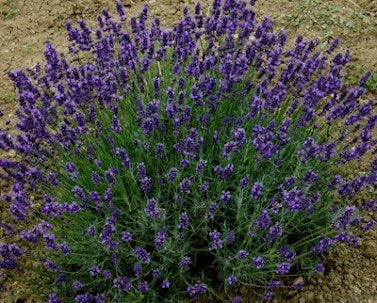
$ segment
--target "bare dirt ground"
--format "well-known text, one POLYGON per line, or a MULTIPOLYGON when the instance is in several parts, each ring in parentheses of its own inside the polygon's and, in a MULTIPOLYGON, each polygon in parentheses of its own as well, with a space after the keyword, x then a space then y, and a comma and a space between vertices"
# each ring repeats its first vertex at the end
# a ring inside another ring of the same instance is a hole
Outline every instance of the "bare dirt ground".
MULTIPOLYGON (((44 41, 51 40, 59 51, 65 51, 66 41, 64 22, 68 19, 77 20, 83 18, 94 25, 96 16, 104 8, 114 11, 114 0, 0 0, 0 109, 5 115, 0 121, 0 128, 15 131, 13 124, 16 118, 16 110, 15 93, 6 73, 10 70, 26 66, 33 66, 38 62, 43 62, 44 41)), ((377 73, 377 0, 258 0, 256 7, 258 16, 269 15, 276 21, 277 28, 286 27, 291 33, 291 39, 297 33, 317 38, 323 46, 332 38, 339 36, 342 40, 342 47, 350 49, 353 55, 348 77, 350 81, 355 80, 355 76, 369 69, 377 73)), ((327 263, 328 270, 324 276, 311 278, 301 292, 285 292, 274 302, 323 303, 377 303, 377 230, 372 230, 365 235, 361 247, 351 250, 339 246, 329 257, 327 263)), ((133 0, 123 0, 124 5, 128 6, 130 15, 137 13, 143 4, 148 4, 154 16, 160 17, 163 24, 170 25, 180 16, 180 11, 184 5, 194 5, 194 0, 151 0, 147 1, 133 0)), ((29 273, 20 273, 4 282, 4 290, 0 292, 0 302, 4 303, 41 302, 34 297, 27 295, 28 285, 26 281, 29 273)), ((244 294, 245 302, 256 302, 256 298, 249 292, 241 290, 244 294)), ((14 157, 12 151, 0 157, 14 157)), ((376 99, 376 90, 369 93, 376 99)), ((7 186, 0 183, 0 191, 7 186)), ((205 5, 213 1, 200 1, 205 5)), ((0 241, 2 235, 0 230, 0 241)))

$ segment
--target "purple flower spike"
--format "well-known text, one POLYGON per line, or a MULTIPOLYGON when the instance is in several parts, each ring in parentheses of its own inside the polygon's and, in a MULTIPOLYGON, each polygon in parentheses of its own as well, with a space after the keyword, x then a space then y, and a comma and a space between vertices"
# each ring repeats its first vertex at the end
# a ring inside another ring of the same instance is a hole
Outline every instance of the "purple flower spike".
POLYGON ((78 303, 90 303, 92 301, 93 297, 94 296, 88 293, 84 293, 84 294, 77 295, 75 298, 75 302, 78 303))
POLYGON ((159 279, 161 276, 161 271, 158 269, 154 270, 153 269, 152 275, 154 279, 159 279))
POLYGON ((263 183, 261 182, 257 182, 255 183, 254 183, 250 191, 250 194, 251 198, 256 199, 257 199, 261 196, 263 187, 263 183))
POLYGON ((323 263, 318 263, 315 267, 314 269, 316 273, 321 273, 321 274, 325 272, 326 269, 323 263))
POLYGON ((208 289, 206 285, 204 284, 194 284, 196 285, 190 286, 187 289, 188 294, 192 297, 198 294, 202 294, 207 292, 208 289))
POLYGON ((76 281, 72 283, 72 286, 73 290, 77 292, 78 291, 80 291, 83 286, 83 285, 80 281, 76 281))
POLYGON ((245 250, 240 250, 237 255, 238 259, 244 259, 248 257, 249 257, 249 252, 248 252, 245 250))
POLYGON ((127 243, 130 243, 131 242, 133 238, 133 234, 132 233, 128 231, 125 231, 121 233, 121 240, 127 243))
POLYGON ((272 301, 274 297, 274 293, 272 292, 266 292, 263 298, 264 300, 268 301, 272 301))
POLYGON ((182 257, 180 261, 180 266, 185 269, 188 269, 190 264, 191 264, 191 258, 187 256, 183 257, 182 257))
POLYGON ((133 287, 128 277, 126 276, 122 276, 124 277, 117 278, 113 280, 113 284, 114 288, 118 289, 122 291, 127 292, 131 291, 133 288, 133 287))
POLYGON ((228 245, 230 245, 234 243, 236 239, 236 236, 234 231, 232 230, 230 231, 229 232, 227 236, 227 239, 226 240, 228 245))
POLYGON ((51 293, 53 294, 49 294, 48 299, 48 303, 62 303, 62 300, 60 299, 56 293, 51 293))
POLYGON ((211 240, 212 244, 212 245, 209 249, 209 251, 218 250, 222 249, 223 247, 223 242, 220 238, 220 232, 217 231, 217 230, 213 230, 215 231, 209 232, 209 236, 211 240))
POLYGON ((260 230, 264 229, 270 226, 272 222, 272 221, 269 215, 267 210, 263 210, 261 214, 258 219, 254 221, 254 224, 257 225, 260 230))
POLYGON ((149 291, 149 289, 148 282, 146 281, 142 281, 144 282, 139 283, 138 288, 140 292, 145 293, 149 291))
POLYGON ((219 203, 224 203, 224 204, 229 202, 231 199, 231 193, 228 191, 222 191, 220 197, 219 201, 221 202, 219 203))
POLYGON ((287 262, 283 262, 281 263, 277 266, 276 273, 280 275, 286 274, 289 273, 291 266, 291 264, 287 262))
POLYGON ((157 235, 155 239, 155 247, 157 250, 162 248, 166 239, 167 229, 168 231, 167 227, 163 227, 163 229, 157 233, 157 235))
POLYGON ((173 183, 177 176, 179 172, 180 171, 176 168, 174 167, 170 169, 169 168, 168 175, 168 181, 169 183, 173 183))
POLYGON ((146 208, 144 210, 147 215, 152 218, 157 218, 157 219, 161 218, 161 211, 157 206, 157 202, 155 199, 151 199, 149 200, 148 200, 146 208))
POLYGON ((186 212, 184 212, 180 214, 178 228, 181 229, 182 229, 186 228, 189 224, 189 218, 186 212))
POLYGON ((164 280, 161 285, 161 288, 165 289, 170 288, 171 284, 169 280, 164 280))
POLYGON ((145 263, 145 264, 149 264, 150 262, 150 254, 144 249, 140 247, 136 247, 133 251, 135 257, 139 260, 145 263))
POLYGON ((102 272, 101 271, 97 266, 95 266, 91 268, 90 269, 89 271, 91 276, 93 277, 98 275, 102 272))
POLYGON ((260 269, 264 267, 265 266, 265 262, 263 258, 264 257, 258 256, 260 257, 255 257, 252 259, 252 263, 255 268, 260 269))
POLYGON ((229 285, 233 285, 237 283, 238 280, 236 276, 232 275, 233 276, 229 276, 226 280, 226 281, 229 285))

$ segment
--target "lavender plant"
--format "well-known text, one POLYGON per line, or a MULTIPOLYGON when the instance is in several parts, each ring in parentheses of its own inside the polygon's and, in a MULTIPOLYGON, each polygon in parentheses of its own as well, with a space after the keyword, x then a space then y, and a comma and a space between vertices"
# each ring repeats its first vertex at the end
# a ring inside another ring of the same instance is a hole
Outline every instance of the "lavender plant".
MULTIPOLYGON (((1 150, 16 150, 19 161, 1 160, 2 178, 11 183, 10 192, 2 196, 11 217, 2 228, 19 233, 20 239, 17 243, 3 243, 0 247, 1 260, 0 267, 8 271, 22 266, 22 258, 30 258, 43 264, 42 274, 47 278, 52 293, 45 299, 49 302, 181 302, 185 299, 204 295, 212 298, 223 291, 230 296, 242 285, 265 289, 264 300, 272 300, 276 287, 291 286, 293 276, 302 276, 325 271, 322 262, 325 251, 340 241, 356 247, 361 233, 375 225, 374 221, 365 222, 356 206, 348 206, 357 195, 372 188, 377 180, 377 161, 373 162, 369 170, 354 177, 343 176, 339 173, 347 163, 360 161, 366 153, 375 154, 376 140, 372 134, 377 118, 372 112, 374 101, 362 101, 369 72, 353 88, 342 85, 342 69, 350 60, 349 52, 332 55, 339 44, 335 39, 326 51, 316 51, 317 42, 298 36, 292 48, 286 48, 287 32, 274 33, 272 21, 267 17, 257 24, 252 7, 255 1, 215 0, 207 16, 198 3, 192 15, 185 8, 183 17, 173 29, 162 29, 158 19, 148 20, 148 6, 128 22, 121 4, 117 3, 120 20, 116 20, 105 10, 98 18, 99 27, 94 31, 82 20, 77 28, 68 22, 69 55, 60 54, 47 42, 45 50, 46 65, 10 72, 18 93, 18 135, 13 136, 2 130, 0 134, 1 150), (17 231, 17 222, 38 222, 34 227, 17 231), (33 202, 30 193, 43 195, 42 203, 33 202), (39 249, 29 249, 31 243, 39 249)), ((377 209, 376 200, 364 202, 363 209, 377 209)), ((242 298, 236 295, 232 302, 241 302, 242 298)))

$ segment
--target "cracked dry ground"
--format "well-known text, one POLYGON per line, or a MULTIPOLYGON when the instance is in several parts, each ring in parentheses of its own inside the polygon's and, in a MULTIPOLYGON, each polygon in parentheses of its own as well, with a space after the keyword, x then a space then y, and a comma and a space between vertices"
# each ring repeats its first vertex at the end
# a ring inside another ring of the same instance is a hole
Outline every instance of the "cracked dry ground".
MULTIPOLYGON (((0 128, 15 131, 16 110, 15 93, 11 83, 7 76, 7 71, 26 66, 32 66, 39 62, 43 62, 43 43, 48 39, 61 51, 65 51, 66 43, 64 23, 67 19, 77 20, 83 18, 94 25, 96 16, 104 8, 114 11, 114 0, 0 0, 0 108, 4 115, 0 121, 0 128)), ((291 31, 291 38, 296 33, 315 38, 324 43, 336 36, 341 37, 343 47, 351 50, 353 57, 349 71, 351 77, 367 69, 377 72, 377 0, 260 0, 256 6, 257 16, 270 15, 276 22, 278 28, 283 26, 291 31)), ((328 270, 324 276, 309 279, 307 285, 300 291, 283 292, 274 302, 325 303, 377 303, 377 230, 371 230, 364 236, 361 247, 352 250, 339 246, 329 256, 326 263, 328 270)), ((149 4, 153 15, 160 17, 164 25, 171 25, 180 15, 183 5, 193 5, 195 1, 163 0, 137 1, 124 0, 123 4, 129 8, 129 14, 136 14, 143 4, 149 4)), ((26 294, 29 287, 27 283, 28 272, 20 272, 4 281, 4 288, 0 293, 0 303, 26 302, 40 302, 36 297, 26 294)), ((249 290, 241 289, 246 302, 256 302, 256 297, 249 290)), ((0 219, 7 215, 0 204, 0 219)), ((0 191, 5 192, 7 185, 0 182, 0 191)), ((1 157, 12 158, 15 153, 9 152, 1 157)), ((376 91, 371 91, 368 96, 376 99, 376 91)), ((205 5, 212 1, 200 1, 205 5)), ((0 239, 4 236, 0 230, 0 239)))

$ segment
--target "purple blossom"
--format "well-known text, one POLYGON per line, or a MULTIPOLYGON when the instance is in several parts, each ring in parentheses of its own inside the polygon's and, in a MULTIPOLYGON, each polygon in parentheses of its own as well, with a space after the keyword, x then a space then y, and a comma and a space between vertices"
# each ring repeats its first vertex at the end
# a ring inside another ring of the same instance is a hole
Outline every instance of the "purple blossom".
POLYGON ((66 165, 66 171, 69 173, 74 173, 76 170, 76 168, 73 162, 67 162, 66 165))
POLYGON ((63 302, 61 300, 56 293, 51 293, 50 295, 49 293, 48 299, 48 303, 59 303, 63 302))
POLYGON ((197 175, 202 173, 205 167, 207 166, 208 162, 209 161, 203 160, 199 160, 199 161, 196 166, 195 172, 197 175))
POLYGON ((317 273, 324 273, 326 269, 323 263, 319 263, 315 265, 314 271, 317 273))
POLYGON ((105 176, 107 181, 113 186, 114 186, 116 181, 115 177, 118 175, 118 171, 117 168, 113 167, 114 168, 111 168, 105 172, 105 176))
POLYGON ((274 297, 274 293, 272 292, 266 292, 264 295, 263 299, 267 301, 272 301, 274 297))
POLYGON ((71 250, 66 242, 62 242, 64 243, 58 244, 58 246, 59 248, 62 253, 67 256, 71 254, 72 251, 71 250))
POLYGON ((168 231, 167 227, 163 227, 162 230, 157 233, 154 244, 155 244, 156 249, 161 249, 163 246, 166 239, 167 229, 168 231))
POLYGON ((161 276, 161 271, 158 269, 156 269, 152 271, 152 275, 154 279, 159 279, 161 276))
POLYGON ((354 215, 356 211, 356 207, 354 206, 346 206, 343 211, 343 212, 339 217, 334 224, 334 227, 338 229, 341 229, 346 230, 348 225, 349 224, 351 223, 351 219, 353 215, 354 215))
POLYGON ((304 179, 305 182, 309 184, 313 184, 317 181, 319 177, 318 176, 314 171, 310 170, 309 170, 304 179))
POLYGON ((108 218, 105 223, 103 228, 99 236, 100 236, 101 242, 103 244, 108 248, 110 249, 114 249, 113 245, 114 243, 112 240, 113 235, 115 234, 116 228, 114 223, 112 219, 110 218, 108 218))
POLYGON ((106 303, 106 294, 102 293, 98 294, 94 297, 94 299, 95 303, 106 303))
POLYGON ((96 266, 92 266, 94 267, 90 268, 89 272, 92 277, 99 275, 101 272, 101 270, 96 266))
POLYGON ((183 212, 180 214, 178 227, 179 229, 183 229, 186 228, 189 224, 189 218, 187 213, 185 212, 183 212))
POLYGON ((144 210, 147 215, 152 218, 157 218, 157 219, 161 218, 161 209, 157 207, 157 202, 155 199, 151 199, 149 200, 148 200, 146 208, 144 210))
POLYGON ((260 257, 253 257, 252 259, 252 263, 255 268, 260 269, 265 266, 265 262, 263 257, 259 256, 260 257))
POLYGON ((139 291, 143 293, 145 293, 149 291, 149 286, 147 281, 142 281, 144 282, 140 282, 138 286, 139 291))
POLYGON ((201 184, 199 188, 200 191, 203 192, 207 192, 209 190, 210 184, 207 182, 205 182, 201 184))
POLYGON ((296 257, 296 252, 294 250, 290 250, 289 246, 287 244, 280 249, 280 253, 281 257, 290 262, 296 257))
POLYGON ((230 245, 234 243, 236 239, 236 237, 235 233, 232 229, 227 235, 226 241, 228 245, 230 245))
POLYGON ((180 161, 180 165, 184 168, 186 168, 189 164, 190 163, 189 160, 185 159, 183 159, 180 161))
POLYGON ((336 38, 332 40, 330 46, 327 50, 326 52, 329 53, 333 52, 338 46, 340 41, 338 40, 340 39, 336 38))
POLYGON ((56 264, 49 259, 46 259, 43 264, 45 269, 52 272, 59 272, 61 270, 60 266, 56 264))
POLYGON ((230 177, 234 170, 234 165, 230 163, 231 164, 227 164, 222 170, 222 179, 225 180, 229 178, 230 177))
POLYGON ((293 283, 291 287, 293 288, 291 289, 296 289, 294 290, 301 289, 305 284, 305 282, 301 281, 299 282, 293 283))
POLYGON ((363 203, 363 209, 373 211, 377 211, 377 200, 373 199, 372 199, 368 200, 369 201, 363 203))
POLYGON ((287 262, 283 262, 279 264, 278 265, 276 271, 276 273, 280 275, 284 274, 288 274, 290 270, 291 266, 291 264, 287 262))
POLYGON ((292 212, 297 212, 309 206, 307 203, 308 201, 304 196, 304 192, 296 187, 294 187, 294 188, 288 191, 284 190, 282 194, 283 194, 283 201, 288 207, 292 212))
POLYGON ((104 193, 103 198, 105 202, 110 203, 112 200, 112 190, 111 188, 107 188, 104 193))
POLYGON ((239 250, 238 254, 237 255, 238 259, 244 259, 248 257, 249 257, 250 253, 245 250, 239 250))
POLYGON ((146 177, 147 176, 145 164, 144 163, 140 163, 137 165, 138 177, 140 179, 142 179, 146 177))
POLYGON ((208 289, 206 285, 202 283, 200 284, 195 284, 191 286, 190 285, 187 289, 187 291, 191 298, 192 297, 198 294, 202 294, 206 292, 207 292, 208 289))
POLYGON ((170 288, 171 284, 172 283, 168 280, 163 280, 162 285, 161 283, 161 288, 166 289, 170 288))
POLYGON ((110 279, 112 278, 112 274, 110 270, 104 270, 103 269, 102 274, 105 278, 110 279))
POLYGON ((180 266, 183 268, 188 269, 190 264, 191 264, 191 258, 187 256, 185 256, 181 258, 180 262, 180 266))
POLYGON ((145 263, 145 264, 149 264, 150 262, 150 254, 144 249, 140 247, 136 247, 133 251, 134 256, 139 260, 145 263))
POLYGON ((157 158, 162 159, 165 151, 165 145, 163 143, 160 143, 156 144, 155 154, 157 158))
POLYGON ((236 284, 238 280, 236 276, 232 275, 230 276, 227 278, 226 277, 226 281, 229 285, 233 285, 236 284))
POLYGON ((269 228, 268 232, 265 238, 265 242, 269 243, 273 242, 276 238, 282 236, 283 232, 283 230, 282 226, 278 221, 277 223, 269 228))
POLYGON ((142 273, 142 265, 140 264, 135 264, 133 268, 133 270, 135 274, 136 277, 139 277, 142 273))
POLYGON ((219 203, 224 203, 224 204, 228 203, 231 199, 231 193, 228 191, 222 191, 220 197, 219 201, 221 202, 219 203))
POLYGON ((72 283, 72 287, 75 292, 76 290, 76 292, 81 290, 83 286, 83 285, 80 281, 76 281, 72 283))
POLYGON ((121 158, 123 166, 127 169, 130 169, 131 167, 131 161, 128 155, 124 149, 122 148, 117 148, 116 150, 116 154, 121 158))
POLYGON ((249 174, 247 175, 243 178, 240 181, 240 188, 242 189, 246 188, 246 187, 248 184, 250 180, 250 176, 249 174))
POLYGON ((282 285, 282 282, 278 280, 274 280, 270 282, 269 282, 267 286, 267 289, 271 290, 276 288, 282 285))
POLYGON ((94 237, 96 233, 96 228, 92 225, 88 227, 86 231, 90 236, 94 237))
POLYGON ((131 242, 133 238, 133 234, 131 232, 127 231, 123 231, 121 234, 121 240, 127 243, 130 243, 131 242))
POLYGON ((214 219, 216 210, 220 207, 214 202, 212 203, 211 203, 209 207, 207 212, 204 217, 207 219, 214 219))
POLYGON ((375 226, 377 225, 377 221, 372 219, 373 220, 370 220, 364 224, 364 226, 362 228, 363 231, 365 232, 371 229, 375 226))
POLYGON ((326 249, 333 245, 334 243, 335 242, 331 239, 326 238, 321 240, 320 240, 318 244, 315 246, 314 246, 312 250, 316 253, 318 254, 322 252, 326 249))
POLYGON ((121 125, 119 120, 117 116, 114 115, 113 117, 112 124, 112 129, 115 133, 119 133, 121 130, 121 125))
POLYGON ((118 289, 124 292, 130 292, 133 288, 133 287, 128 277, 126 276, 122 276, 124 277, 120 277, 113 280, 113 284, 114 288, 118 289))
POLYGON ((93 297, 94 296, 88 293, 84 293, 84 294, 77 295, 75 298, 75 302, 78 303, 90 303, 92 301, 93 297))
POLYGON ((168 172, 168 181, 169 183, 173 183, 177 176, 179 172, 179 170, 177 168, 173 167, 174 168, 170 168, 168 172))
POLYGON ((142 189, 145 194, 149 193, 151 190, 151 179, 149 177, 145 177, 141 179, 140 180, 140 185, 142 189))
POLYGON ((269 215, 267 210, 263 210, 260 215, 259 218, 254 221, 254 224, 257 225, 260 230, 264 229, 270 226, 272 222, 272 221, 269 215))
POLYGON ((98 159, 95 159, 94 161, 95 165, 99 168, 102 167, 102 161, 98 159))
POLYGON ((258 199, 261 196, 263 187, 263 183, 261 182, 258 182, 254 183, 250 191, 250 197, 254 199, 258 199))
POLYGON ((219 250, 223 248, 223 242, 220 237, 221 233, 216 230, 209 232, 209 238, 210 236, 212 246, 208 249, 210 250, 208 251, 219 250))
POLYGON ((184 193, 190 194, 191 192, 191 187, 193 180, 193 178, 191 177, 189 178, 185 178, 181 181, 179 185, 180 189, 181 192, 184 193))

